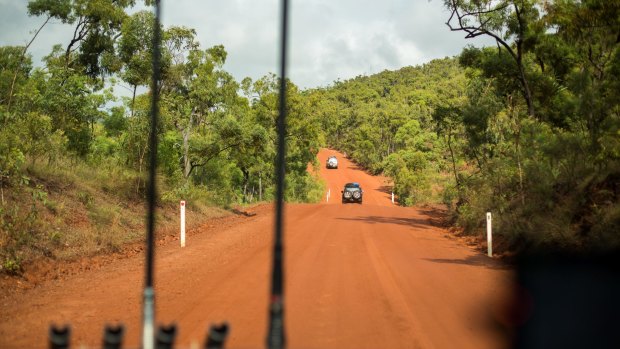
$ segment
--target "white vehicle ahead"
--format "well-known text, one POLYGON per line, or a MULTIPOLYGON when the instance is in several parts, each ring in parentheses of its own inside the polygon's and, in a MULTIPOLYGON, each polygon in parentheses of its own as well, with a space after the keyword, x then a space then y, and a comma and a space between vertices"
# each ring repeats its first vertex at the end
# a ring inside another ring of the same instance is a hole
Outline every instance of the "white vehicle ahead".
POLYGON ((334 156, 329 156, 326 163, 326 168, 331 169, 337 169, 338 167, 338 161, 336 157, 334 156))

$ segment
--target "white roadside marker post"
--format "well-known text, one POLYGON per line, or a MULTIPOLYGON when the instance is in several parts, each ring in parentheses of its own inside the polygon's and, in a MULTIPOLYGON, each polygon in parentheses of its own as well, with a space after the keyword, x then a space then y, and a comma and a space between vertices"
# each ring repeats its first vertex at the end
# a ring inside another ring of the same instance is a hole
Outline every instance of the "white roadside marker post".
POLYGON ((185 247, 185 201, 183 200, 181 201, 180 202, 180 241, 181 247, 185 247))
POLYGON ((391 201, 393 205, 395 202, 394 198, 394 194, 392 191, 391 196, 391 201))
POLYGON ((487 212, 486 214, 487 228, 487 238, 488 252, 488 256, 492 258, 492 219, 491 212, 487 212))

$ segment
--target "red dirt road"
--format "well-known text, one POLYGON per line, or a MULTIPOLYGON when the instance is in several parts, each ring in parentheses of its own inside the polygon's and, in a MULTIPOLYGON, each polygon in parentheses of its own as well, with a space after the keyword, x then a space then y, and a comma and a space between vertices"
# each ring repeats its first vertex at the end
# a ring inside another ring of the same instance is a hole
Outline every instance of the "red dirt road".
MULTIPOLYGON (((289 348, 501 348, 504 343, 490 325, 511 280, 511 272, 496 261, 476 252, 430 223, 434 213, 429 210, 393 206, 383 179, 367 175, 337 153, 325 150, 319 153, 321 172, 331 191, 330 203, 285 206, 285 321, 289 348), (340 191, 344 182, 358 181, 364 190, 364 204, 340 204, 340 191), (325 170, 325 158, 332 153, 339 156, 340 164, 338 170, 325 170)), ((159 247, 156 252, 156 317, 159 323, 177 322, 178 327, 177 348, 202 346, 208 324, 225 320, 232 326, 227 348, 265 348, 273 222, 271 205, 257 208, 254 217, 240 217, 221 225, 205 225, 200 232, 189 237, 185 248, 181 249, 176 242, 159 247)), ((45 348, 49 323, 72 323, 72 347, 100 347, 103 324, 121 322, 127 327, 126 347, 139 347, 144 255, 136 255, 98 269, 44 284, 0 300, 0 348, 45 348)))

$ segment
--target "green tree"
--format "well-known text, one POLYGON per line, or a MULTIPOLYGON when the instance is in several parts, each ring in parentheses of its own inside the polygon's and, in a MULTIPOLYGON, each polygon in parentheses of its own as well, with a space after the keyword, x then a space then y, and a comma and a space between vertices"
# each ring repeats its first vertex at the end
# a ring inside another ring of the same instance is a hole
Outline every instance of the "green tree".
POLYGON ((58 1, 44 0, 30 0, 28 4, 28 11, 30 15, 39 16, 43 15, 75 26, 74 33, 65 50, 64 61, 66 67, 74 67, 78 66, 84 69, 84 73, 91 77, 101 77, 118 71, 120 67, 116 55, 114 46, 115 40, 119 37, 122 24, 127 17, 125 10, 135 4, 135 0, 62 0, 58 1))
POLYGON ((236 118, 229 113, 230 106, 235 102, 238 85, 230 75, 222 69, 227 53, 221 45, 203 51, 192 49, 190 44, 187 61, 171 67, 171 79, 164 87, 164 94, 162 100, 169 122, 181 134, 182 142, 182 165, 184 178, 188 179, 195 168, 203 166, 214 157, 231 148, 238 146, 241 142, 240 127, 236 118))
POLYGON ((518 79, 524 99, 527 105, 528 115, 535 116, 535 108, 528 76, 526 64, 524 60, 526 52, 542 31, 541 27, 535 24, 540 19, 536 0, 510 0, 504 1, 484 0, 480 1, 458 0, 445 0, 445 5, 451 12, 447 24, 452 31, 463 31, 467 34, 465 38, 469 39, 484 35, 493 38, 497 43, 498 47, 508 53, 516 67, 516 73, 514 77, 518 79))
POLYGON ((148 11, 141 11, 134 14, 123 22, 121 29, 121 36, 118 43, 119 58, 123 62, 123 66, 120 72, 120 77, 132 87, 132 97, 130 109, 130 115, 134 116, 134 108, 136 93, 138 87, 148 85, 152 70, 151 66, 152 52, 153 31, 154 15, 148 11))

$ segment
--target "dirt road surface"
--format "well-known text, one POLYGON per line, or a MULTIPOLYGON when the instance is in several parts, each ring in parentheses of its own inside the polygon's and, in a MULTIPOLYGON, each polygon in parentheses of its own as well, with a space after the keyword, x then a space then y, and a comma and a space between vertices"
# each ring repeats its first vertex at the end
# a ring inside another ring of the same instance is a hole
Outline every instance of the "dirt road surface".
MULTIPOLYGON (((392 204, 389 186, 385 179, 367 175, 337 152, 323 149, 319 154, 320 172, 327 182, 332 197, 320 204, 293 204, 285 206, 285 321, 289 348, 501 348, 505 344, 491 325, 511 280, 511 271, 496 261, 477 252, 431 223, 437 214, 430 209, 400 207, 392 204), (340 189, 349 181, 359 182, 364 190, 364 204, 341 204, 340 189), (340 166, 335 170, 326 170, 324 166, 327 156, 333 154, 339 156, 340 166)), ((273 224, 271 204, 254 208, 256 215, 208 224, 188 238, 187 245, 183 250, 175 240, 157 248, 155 281, 157 322, 163 324, 174 322, 178 325, 177 348, 202 348, 208 324, 226 320, 232 326, 227 348, 265 348, 273 224)), ((100 347, 103 327, 107 323, 123 323, 126 327, 125 347, 140 347, 144 254, 137 254, 93 270, 43 283, 31 289, 14 293, 0 301, 0 348, 45 348, 49 323, 72 323, 72 347, 100 347)))

